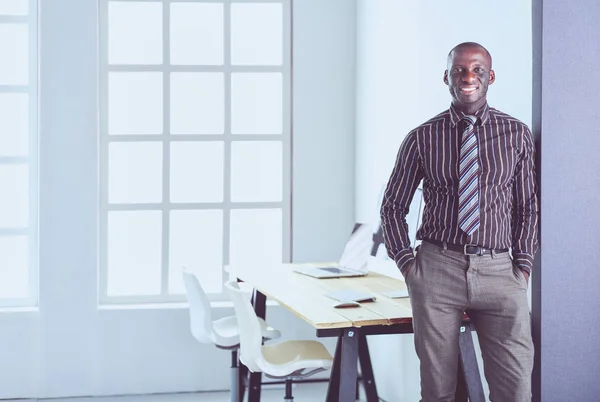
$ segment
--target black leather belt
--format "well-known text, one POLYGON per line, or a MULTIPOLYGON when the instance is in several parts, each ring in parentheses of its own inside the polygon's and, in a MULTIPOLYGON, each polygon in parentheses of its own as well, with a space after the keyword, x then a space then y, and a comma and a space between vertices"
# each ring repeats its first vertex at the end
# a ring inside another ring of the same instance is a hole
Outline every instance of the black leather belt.
MULTIPOLYGON (((446 243, 446 248, 449 250, 462 253, 466 255, 476 255, 480 256, 485 255, 497 254, 508 252, 508 249, 491 249, 483 247, 476 245, 469 244, 463 245, 450 243, 446 243)), ((423 240, 427 242, 437 246, 444 249, 444 243, 440 241, 428 239, 423 240)))

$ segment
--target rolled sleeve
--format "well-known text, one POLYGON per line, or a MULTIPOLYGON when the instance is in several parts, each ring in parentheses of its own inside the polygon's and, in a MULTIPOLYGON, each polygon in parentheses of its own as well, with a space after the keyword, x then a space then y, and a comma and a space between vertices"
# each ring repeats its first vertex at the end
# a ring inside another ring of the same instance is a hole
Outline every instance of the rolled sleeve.
POLYGON ((514 253, 513 258, 514 263, 523 271, 525 271, 529 274, 530 274, 533 266, 533 262, 534 258, 533 255, 531 255, 523 253, 514 253))
POLYGON ((536 179, 534 157, 534 145, 533 138, 530 131, 524 126, 522 134, 522 150, 519 161, 517 165, 513 189, 514 202, 513 209, 513 226, 512 239, 513 259, 519 268, 530 273, 533 266, 533 261, 538 245, 538 207, 536 179))
POLYGON ((416 132, 412 131, 404 140, 399 150, 394 168, 387 184, 383 199, 380 213, 385 245, 389 257, 393 259, 398 267, 402 272, 413 262, 414 256, 409 237, 406 219, 412 199, 418 185, 423 178, 418 151, 416 132))

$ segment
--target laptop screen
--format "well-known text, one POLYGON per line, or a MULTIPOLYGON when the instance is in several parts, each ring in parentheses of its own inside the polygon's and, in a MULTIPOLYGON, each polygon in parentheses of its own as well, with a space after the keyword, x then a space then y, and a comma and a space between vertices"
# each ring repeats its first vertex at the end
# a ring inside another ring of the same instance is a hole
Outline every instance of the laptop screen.
POLYGON ((370 225, 360 223, 356 223, 350 236, 346 244, 339 262, 340 267, 350 269, 356 271, 366 272, 371 248, 373 240, 373 234, 370 225))

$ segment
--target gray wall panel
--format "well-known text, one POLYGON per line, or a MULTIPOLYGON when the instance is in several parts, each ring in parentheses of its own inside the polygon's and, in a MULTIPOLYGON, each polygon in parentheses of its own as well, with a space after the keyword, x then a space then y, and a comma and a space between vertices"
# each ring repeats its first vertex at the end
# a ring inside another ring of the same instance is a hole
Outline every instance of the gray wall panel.
POLYGON ((600 146, 600 76, 597 72, 600 54, 600 4, 595 0, 568 2, 554 0, 536 1, 533 7, 535 27, 541 28, 541 38, 534 39, 534 82, 534 102, 538 115, 534 117, 534 132, 540 135, 539 147, 541 155, 541 189, 542 249, 539 260, 539 275, 535 284, 534 325, 541 335, 537 340, 540 353, 539 375, 541 379, 540 400, 546 402, 561 401, 600 401, 600 262, 598 258, 600 247, 600 159, 598 153, 600 146))

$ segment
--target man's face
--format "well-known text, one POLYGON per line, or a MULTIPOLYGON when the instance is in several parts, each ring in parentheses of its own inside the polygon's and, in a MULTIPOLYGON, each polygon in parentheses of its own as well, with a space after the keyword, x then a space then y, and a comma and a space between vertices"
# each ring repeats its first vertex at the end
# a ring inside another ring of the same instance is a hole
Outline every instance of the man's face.
POLYGON ((456 49, 448 60, 448 68, 444 74, 444 82, 447 84, 454 103, 458 108, 468 112, 474 112, 480 108, 485 104, 488 85, 493 83, 495 79, 495 74, 491 67, 491 61, 484 50, 476 46, 469 46, 456 49))

